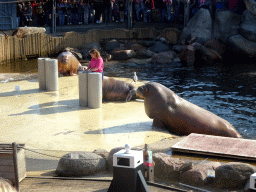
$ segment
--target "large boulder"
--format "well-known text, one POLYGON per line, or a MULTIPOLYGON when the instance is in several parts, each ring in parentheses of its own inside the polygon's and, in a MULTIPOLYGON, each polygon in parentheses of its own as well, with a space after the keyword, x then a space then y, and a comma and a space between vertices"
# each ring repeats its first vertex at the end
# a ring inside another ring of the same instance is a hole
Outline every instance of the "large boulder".
POLYGON ((165 38, 169 43, 174 45, 178 43, 180 37, 181 31, 179 29, 173 28, 168 28, 163 30, 162 30, 160 35, 163 37, 165 37, 165 38))
POLYGON ((173 62, 173 61, 177 56, 175 52, 171 51, 166 51, 168 52, 163 52, 159 53, 152 57, 151 61, 150 61, 151 63, 160 64, 169 64, 173 62))
POLYGON ((186 65, 189 66, 194 65, 192 66, 199 67, 213 65, 214 63, 219 62, 222 58, 222 56, 216 51, 214 49, 208 48, 196 42, 192 44, 187 46, 187 47, 180 56, 180 60, 186 65))
POLYGON ((187 171, 182 173, 181 176, 181 182, 184 183, 194 186, 198 186, 205 185, 209 183, 209 178, 208 180, 207 174, 208 170, 212 171, 214 170, 222 164, 218 162, 206 162, 208 163, 203 163, 195 166, 191 169, 187 171))
POLYGON ((256 1, 254 0, 244 0, 247 10, 249 11, 255 15, 256 15, 256 1))
POLYGON ((212 39, 208 41, 204 44, 205 47, 211 49, 215 51, 219 54, 221 55, 219 56, 223 56, 223 55, 225 52, 225 46, 219 41, 215 39, 212 39))
POLYGON ((77 152, 73 153, 78 157, 78 159, 70 158, 72 157, 72 153, 65 154, 60 160, 58 164, 58 166, 55 172, 57 175, 62 176, 70 177, 75 176, 81 176, 92 175, 102 171, 106 170, 106 160, 102 157, 101 156, 94 153, 88 152, 77 152))
POLYGON ((86 58, 88 58, 90 55, 89 51, 93 49, 95 49, 99 51, 101 50, 100 44, 98 43, 92 42, 94 43, 87 43, 83 44, 81 48, 83 57, 86 58))
POLYGON ((160 41, 156 41, 154 45, 147 49, 155 53, 165 52, 170 50, 171 48, 170 46, 160 41))
POLYGON ((243 36, 239 34, 234 36, 233 36, 228 39, 229 51, 231 51, 233 53, 245 54, 246 56, 255 58, 256 56, 256 43, 255 41, 251 41, 243 37, 243 36))
POLYGON ((209 10, 201 8, 190 20, 187 25, 182 31, 179 43, 183 41, 185 39, 191 39, 197 37, 196 40, 197 43, 203 44, 209 40, 211 39, 212 31, 212 19, 209 10))
POLYGON ((154 153, 153 156, 153 160, 155 163, 155 168, 154 166, 155 173, 155 177, 159 179, 163 179, 169 181, 179 181, 180 179, 180 174, 185 171, 190 170, 192 167, 193 166, 191 162, 186 162, 183 160, 178 158, 174 158, 171 156, 167 154, 163 153, 154 153))
POLYGON ((117 40, 113 39, 114 40, 110 40, 110 41, 106 43, 105 48, 105 50, 109 52, 110 51, 114 50, 115 48, 119 48, 120 46, 120 44, 117 40))
POLYGON ((213 24, 213 38, 219 40, 223 43, 226 43, 229 37, 239 34, 239 29, 241 22, 242 16, 231 12, 232 11, 219 11, 215 16, 215 18, 213 24))
POLYGON ((250 179, 250 175, 254 173, 256 171, 254 166, 244 163, 231 162, 224 165, 222 165, 216 168, 215 173, 215 182, 214 180, 215 185, 217 188, 234 189, 241 189, 245 186, 246 182, 250 179))
POLYGON ((240 34, 247 39, 251 41, 252 41, 256 42, 256 15, 255 15, 250 12, 246 10, 243 14, 242 19, 242 23, 239 30, 240 34))
POLYGON ((135 56, 135 51, 131 50, 122 50, 118 51, 113 51, 112 54, 114 60, 127 60, 135 56))

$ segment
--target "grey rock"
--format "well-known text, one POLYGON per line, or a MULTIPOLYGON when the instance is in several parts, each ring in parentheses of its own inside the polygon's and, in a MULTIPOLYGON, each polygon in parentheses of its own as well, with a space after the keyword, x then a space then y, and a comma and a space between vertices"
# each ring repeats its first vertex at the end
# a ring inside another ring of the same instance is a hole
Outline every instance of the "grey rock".
POLYGON ((111 51, 115 49, 115 48, 119 48, 120 46, 120 44, 117 40, 113 39, 114 40, 110 40, 110 41, 106 43, 105 48, 106 51, 111 51))
POLYGON ((243 14, 242 24, 241 25, 239 31, 242 36, 249 40, 256 42, 256 15, 254 15, 250 12, 249 11, 245 11, 243 14))
POLYGON ((101 50, 101 48, 99 44, 100 43, 85 43, 84 45, 83 43, 82 49, 81 47, 83 57, 86 58, 90 55, 89 51, 93 49, 95 49, 99 51, 101 50))
POLYGON ((219 162, 206 162, 208 163, 203 163, 195 166, 191 169, 187 171, 182 173, 181 176, 181 182, 184 183, 194 186, 197 186, 204 185, 208 184, 207 171, 210 170, 214 170, 221 165, 219 162))
POLYGON ((135 52, 132 50, 122 50, 118 51, 113 51, 112 54, 114 60, 127 60, 135 56, 135 52))
POLYGON ((153 40, 149 41, 151 40, 147 41, 139 41, 138 43, 141 45, 145 47, 150 47, 154 45, 155 43, 155 41, 153 40))
POLYGON ((156 43, 152 46, 149 48, 147 49, 155 53, 165 52, 170 50, 171 48, 170 46, 160 41, 156 41, 156 43))
POLYGON ((232 11, 219 11, 215 16, 215 18, 213 24, 213 38, 218 40, 222 42, 222 43, 226 43, 229 37, 239 34, 239 30, 242 19, 242 16, 231 12, 232 11))
POLYGON ((254 173, 255 171, 255 167, 251 165, 246 163, 231 162, 224 165, 222 165, 216 168, 215 173, 215 182, 214 180, 215 187, 219 188, 232 189, 243 189, 246 183, 250 178, 250 175, 254 173))
POLYGON ((243 53, 248 56, 251 57, 256 57, 256 51, 255 46, 256 48, 256 42, 252 41, 250 41, 242 36, 243 35, 238 34, 238 35, 233 36, 228 39, 229 49, 231 51, 235 53, 243 53))
POLYGON ((203 44, 207 41, 211 39, 212 31, 212 21, 210 13, 207 9, 203 9, 201 8, 190 20, 185 28, 182 30, 181 35, 179 42, 180 43, 185 39, 187 39, 197 37, 196 42, 203 44))
POLYGON ((102 157, 94 153, 88 152, 75 152, 79 155, 79 159, 71 159, 71 155, 72 153, 65 154, 60 160, 58 164, 57 168, 55 172, 58 176, 64 176, 68 177, 77 176, 81 176, 92 175, 102 171, 106 170, 106 160, 102 157))
POLYGON ((256 1, 254 0, 244 0, 247 10, 249 11, 255 15, 256 15, 256 1))
POLYGON ((179 181, 180 179, 180 175, 182 172, 183 171, 188 170, 193 167, 192 166, 191 162, 186 162, 183 160, 175 158, 167 154, 163 153, 154 153, 153 156, 153 160, 155 163, 155 169, 154 167, 155 173, 155 177, 161 179, 163 179, 169 181, 179 181))

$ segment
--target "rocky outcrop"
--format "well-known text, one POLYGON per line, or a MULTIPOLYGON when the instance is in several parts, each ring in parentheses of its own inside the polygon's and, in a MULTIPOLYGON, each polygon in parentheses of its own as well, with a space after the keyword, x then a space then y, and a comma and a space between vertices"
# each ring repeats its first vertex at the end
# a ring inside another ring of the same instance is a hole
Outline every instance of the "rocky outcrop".
POLYGON ((113 39, 114 40, 110 40, 110 41, 106 43, 105 47, 105 51, 111 51, 115 49, 115 48, 119 48, 120 46, 120 44, 117 40, 113 39))
POLYGON ((106 160, 102 157, 94 153, 86 152, 75 152, 77 158, 71 158, 72 154, 73 153, 69 153, 63 156, 62 157, 59 162, 57 168, 55 172, 58 176, 72 177, 73 176, 81 176, 92 175, 102 171, 106 170, 106 160))
POLYGON ((187 184, 194 186, 200 186, 205 185, 209 183, 209 181, 207 173, 210 169, 210 171, 214 171, 215 169, 221 165, 221 163, 217 162, 206 162, 208 163, 203 163, 195 166, 191 169, 182 173, 181 176, 181 182, 187 184))
POLYGON ((182 160, 177 158, 173 158, 173 157, 167 154, 163 153, 154 153, 153 156, 153 160, 155 163, 155 169, 154 167, 155 173, 155 177, 159 179, 163 179, 169 181, 179 181, 180 179, 180 174, 183 172, 188 170, 192 168, 192 163, 190 162, 186 162, 182 160))
POLYGON ((90 55, 89 51, 93 49, 95 49, 99 51, 101 50, 100 44, 98 43, 85 43, 81 48, 82 53, 83 57, 84 58, 88 58, 90 55))
POLYGON ((254 0, 244 0, 247 10, 249 11, 255 15, 256 15, 256 1, 254 0))
POLYGON ((200 9, 196 14, 196 15, 191 18, 187 25, 182 31, 179 43, 180 42, 185 39, 189 40, 190 39, 197 37, 196 42, 203 44, 211 39, 212 33, 212 19, 210 13, 207 9, 200 9))
POLYGON ((222 43, 226 43, 229 37, 239 34, 239 29, 241 22, 241 20, 242 16, 231 12, 232 11, 219 11, 215 16, 215 18, 213 24, 213 38, 218 40, 222 42, 222 43))
POLYGON ((229 51, 231 51, 233 53, 238 53, 239 55, 241 54, 245 54, 245 56, 254 57, 256 57, 256 51, 255 46, 256 48, 256 42, 252 41, 249 40, 242 36, 243 35, 238 34, 238 35, 233 36, 228 39, 229 51))
POLYGON ((221 166, 217 167, 215 171, 215 185, 217 188, 234 189, 241 189, 245 186, 246 182, 250 179, 250 175, 254 173, 255 171, 255 167, 249 164, 243 163, 232 162, 221 166))
POLYGON ((256 42, 256 13, 255 15, 250 12, 246 10, 243 14, 242 19, 242 23, 239 30, 240 34, 247 39, 251 41, 252 41, 256 42))
POLYGON ((160 41, 156 41, 154 45, 147 49, 155 53, 159 53, 168 51, 172 48, 170 46, 165 43, 164 43, 160 41))

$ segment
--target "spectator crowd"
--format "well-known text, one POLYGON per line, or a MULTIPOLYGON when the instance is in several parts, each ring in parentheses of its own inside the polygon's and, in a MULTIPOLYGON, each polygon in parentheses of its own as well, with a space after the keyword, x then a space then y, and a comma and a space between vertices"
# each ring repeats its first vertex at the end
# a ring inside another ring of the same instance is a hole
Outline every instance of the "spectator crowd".
MULTIPOLYGON (((167 22, 172 23, 183 22, 184 14, 184 3, 186 0, 57 0, 56 5, 57 25, 61 26, 64 25, 76 25, 94 23, 98 23, 123 22, 127 21, 128 9, 128 2, 132 1, 132 13, 133 21, 154 22, 167 22)), ((33 26, 37 27, 44 26, 51 26, 52 22, 51 20, 52 16, 53 0, 45 0, 23 1, 21 0, 17 5, 17 26, 33 26)), ((208 9, 213 16, 216 11, 230 9, 229 0, 190 0, 190 17, 194 15, 201 7, 208 9)), ((237 5, 240 0, 232 0, 233 5, 235 1, 238 2, 233 6, 237 5)))

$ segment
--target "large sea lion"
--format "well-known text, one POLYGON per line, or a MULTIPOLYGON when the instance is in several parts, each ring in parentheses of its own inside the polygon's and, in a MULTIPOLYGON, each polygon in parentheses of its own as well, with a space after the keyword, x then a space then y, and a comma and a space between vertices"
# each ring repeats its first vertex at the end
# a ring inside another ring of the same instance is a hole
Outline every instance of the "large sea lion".
POLYGON ((59 74, 67 75, 69 73, 71 76, 76 75, 77 75, 78 68, 82 66, 76 57, 71 52, 67 51, 60 53, 57 58, 58 60, 58 68, 59 74))
POLYGON ((131 100, 136 99, 136 87, 130 83, 129 83, 119 80, 109 77, 104 76, 103 79, 103 100, 108 101, 127 101, 131 100))
POLYGON ((185 100, 178 96, 172 91, 168 88, 158 83, 151 82, 139 87, 136 92, 137 96, 144 98, 144 103, 145 111, 148 117, 153 119, 153 126, 162 127, 167 128, 170 132, 181 135, 187 135, 191 133, 195 133, 213 135, 231 137, 241 138, 241 136, 233 126, 229 122, 214 114, 200 107, 185 100))

